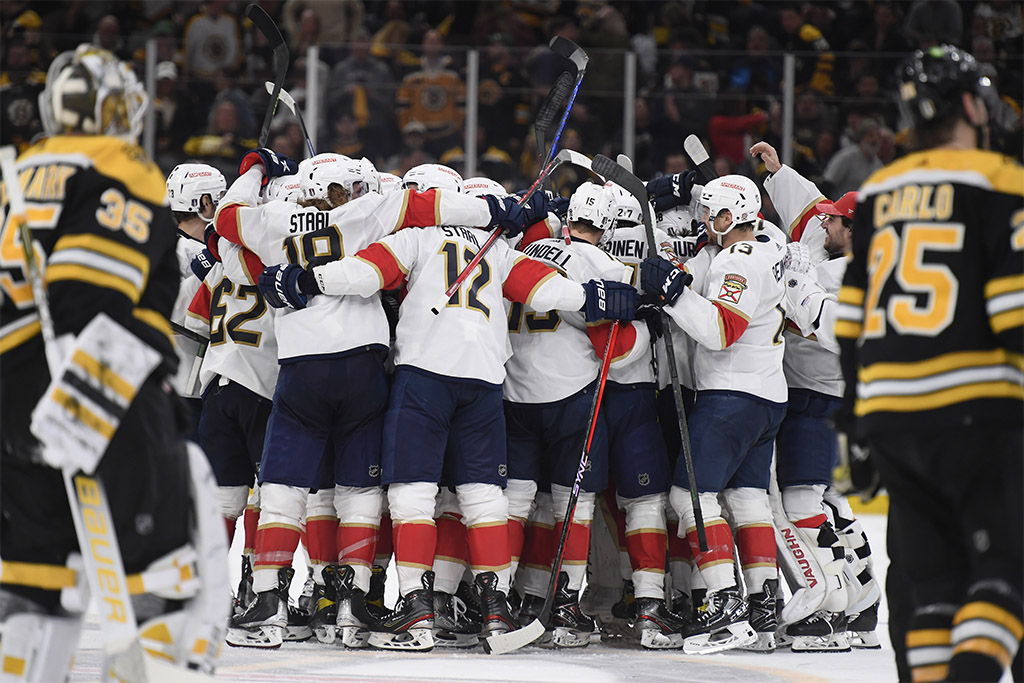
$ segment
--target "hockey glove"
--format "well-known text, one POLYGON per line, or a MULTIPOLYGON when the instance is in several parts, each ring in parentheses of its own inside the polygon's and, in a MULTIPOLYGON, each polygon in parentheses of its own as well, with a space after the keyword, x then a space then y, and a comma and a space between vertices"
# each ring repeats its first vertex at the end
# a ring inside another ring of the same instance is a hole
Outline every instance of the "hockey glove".
POLYGON ((640 296, 640 302, 637 309, 636 315, 636 319, 644 321, 648 328, 652 340, 657 340, 664 334, 663 319, 660 302, 660 298, 657 295, 645 294, 640 296))
POLYGON ((193 273, 200 281, 204 280, 206 276, 213 267, 216 261, 210 251, 204 248, 191 260, 190 267, 193 273))
POLYGON ((263 167, 264 175, 262 185, 266 185, 270 178, 296 174, 298 170, 298 164, 293 160, 277 153, 268 148, 260 148, 244 154, 239 165, 239 175, 243 174, 254 166, 259 165, 263 167))
MULTIPOLYGON (((491 217, 490 226, 504 230, 507 237, 514 237, 521 233, 528 226, 533 224, 528 222, 523 208, 517 204, 515 197, 505 197, 501 198, 490 195, 481 197, 486 201, 491 217)), ((542 220, 546 214, 537 220, 542 220)))
POLYGON ((808 273, 812 265, 810 251, 807 246, 800 242, 791 242, 786 245, 786 255, 784 261, 784 266, 786 271, 800 273, 808 273))
POLYGON ((582 285, 586 295, 586 301, 583 310, 586 322, 590 323, 605 320, 621 320, 630 321, 635 319, 639 296, 635 288, 628 284, 610 280, 592 280, 582 285))
POLYGON ((665 305, 673 305, 682 294, 684 290, 692 281, 691 275, 675 266, 665 258, 655 256, 646 258, 641 264, 641 286, 645 291, 659 294, 665 305))
POLYGON ((696 176, 696 171, 688 171, 683 173, 679 173, 654 179, 647 182, 646 186, 649 199, 653 202, 656 211, 661 212, 679 206, 690 206, 692 190, 696 176))
POLYGON ((220 236, 216 231, 212 223, 205 228, 204 235, 204 241, 206 245, 206 249, 214 260, 218 262, 222 261, 219 251, 219 242, 220 236))
POLYGON ((287 308, 300 309, 305 308, 310 297, 320 293, 312 274, 300 266, 293 264, 283 264, 267 267, 259 276, 257 285, 267 304, 274 308, 287 308))
POLYGON ((693 222, 693 231, 696 237, 694 254, 698 253, 705 247, 710 244, 706 225, 695 220, 693 222))

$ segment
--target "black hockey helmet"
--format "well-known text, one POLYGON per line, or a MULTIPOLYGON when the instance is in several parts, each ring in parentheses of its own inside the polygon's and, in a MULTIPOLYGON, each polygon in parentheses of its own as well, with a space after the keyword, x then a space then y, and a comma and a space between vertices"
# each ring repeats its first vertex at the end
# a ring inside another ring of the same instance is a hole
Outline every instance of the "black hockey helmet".
POLYGON ((917 51, 900 66, 898 73, 899 88, 898 93, 899 103, 905 126, 920 126, 943 120, 960 110, 960 95, 965 92, 979 96, 988 79, 980 75, 977 62, 971 54, 954 46, 945 44, 917 51))

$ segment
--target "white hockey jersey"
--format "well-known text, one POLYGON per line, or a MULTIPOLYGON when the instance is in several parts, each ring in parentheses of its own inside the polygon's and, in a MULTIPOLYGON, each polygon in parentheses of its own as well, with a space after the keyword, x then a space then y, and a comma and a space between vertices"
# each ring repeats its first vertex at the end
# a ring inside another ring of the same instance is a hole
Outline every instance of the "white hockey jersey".
MULTIPOLYGON (((176 244, 176 252, 179 268, 179 289, 170 320, 175 324, 185 326, 187 310, 192 299, 201 284, 199 279, 191 269, 191 261, 204 248, 202 243, 180 235, 176 244)), ((178 369, 171 382, 176 392, 181 396, 195 398, 200 396, 198 384, 190 393, 189 381, 192 370, 202 346, 199 342, 176 332, 172 338, 179 361, 178 369)), ((202 336, 207 336, 209 332, 204 332, 202 336)))
POLYGON ((697 390, 730 390, 748 393, 773 402, 784 403, 787 399, 787 388, 782 366, 784 347, 783 334, 785 319, 784 247, 764 236, 763 241, 757 239, 738 242, 723 250, 713 259, 702 287, 696 291, 687 288, 673 306, 665 308, 684 331, 698 343, 694 361, 694 373, 697 390))
MULTIPOLYGON (((506 364, 507 376, 504 383, 504 399, 517 403, 546 403, 563 399, 583 389, 597 378, 612 323, 588 325, 580 311, 553 311, 538 313, 532 306, 515 303, 509 309, 508 328, 513 354, 506 364)), ((554 268, 574 282, 584 283, 597 278, 629 283, 634 270, 588 242, 574 238, 568 246, 563 239, 548 238, 535 241, 524 249, 523 253, 554 268)), ((628 379, 624 382, 654 381, 650 366, 650 339, 646 324, 635 322, 620 328, 612 354, 612 368, 627 369, 643 364, 650 376, 645 379, 628 379)))
MULTIPOLYGON (((842 396, 844 387, 834 332, 836 298, 845 272, 846 259, 830 259, 824 248, 826 234, 817 217, 816 204, 826 200, 815 185, 788 166, 784 166, 765 181, 765 187, 783 222, 793 227, 793 237, 810 247, 812 258, 817 264, 810 276, 817 281, 831 298, 822 302, 821 317, 816 328, 790 320, 786 330, 785 374, 790 387, 811 390, 834 396, 842 396)), ((793 316, 800 307, 800 302, 791 302, 787 307, 793 316)))
POLYGON ((407 283, 407 294, 400 307, 396 338, 395 366, 413 366, 442 376, 475 380, 500 385, 505 379, 504 365, 509 355, 508 333, 503 298, 530 305, 535 311, 580 310, 586 301, 582 286, 558 275, 552 268, 512 250, 499 239, 437 317, 430 310, 487 239, 487 231, 462 227, 440 227, 420 230, 404 230, 388 236, 351 257, 312 269, 321 291, 329 295, 357 294, 367 298, 382 289, 393 289, 407 283))
MULTIPOLYGON (((262 171, 254 167, 233 183, 220 203, 215 220, 218 233, 230 241, 248 248, 267 265, 290 263, 308 267, 338 260, 348 254, 353 254, 386 235, 406 227, 445 224, 487 226, 491 220, 485 200, 436 189, 420 193, 410 190, 380 195, 371 192, 327 213, 279 200, 257 207, 262 171)), ((305 357, 331 355, 370 345, 389 346, 388 324, 377 292, 365 297, 316 297, 302 310, 286 309, 275 318, 280 362, 288 362, 305 357)))
POLYGON ((268 306, 254 284, 236 284, 245 277, 237 271, 231 272, 241 249, 232 243, 221 247, 222 263, 216 263, 199 287, 188 309, 186 327, 211 338, 200 371, 200 382, 203 392, 220 377, 233 381, 269 400, 273 397, 279 369, 277 344, 274 332, 275 309, 268 306))

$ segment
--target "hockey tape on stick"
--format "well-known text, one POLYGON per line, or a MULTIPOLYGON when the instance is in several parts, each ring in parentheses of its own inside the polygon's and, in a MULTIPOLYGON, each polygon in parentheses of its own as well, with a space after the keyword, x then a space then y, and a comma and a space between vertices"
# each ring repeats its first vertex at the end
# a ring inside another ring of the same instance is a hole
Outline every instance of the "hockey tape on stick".
MULTIPOLYGON (((668 314, 662 309, 663 336, 669 359, 670 379, 676 408, 685 464, 690 485, 689 489, 695 516, 695 523, 699 547, 702 552, 708 549, 705 530, 693 465, 692 451, 679 379, 670 320, 668 314)), ((595 172, 604 176, 610 181, 619 185, 637 199, 641 207, 649 255, 657 255, 657 244, 655 240, 650 205, 646 188, 641 180, 623 167, 602 154, 597 154, 593 160, 593 168, 595 172)))
MULTIPOLYGON (((293 98, 287 90, 282 87, 279 92, 279 98, 297 119, 306 141, 310 156, 315 156, 315 150, 306 128, 301 110, 297 106, 293 98)), ((276 86, 272 81, 265 81, 265 87, 268 93, 272 95, 276 86)))
POLYGON ((691 134, 686 137, 683 145, 686 152, 694 164, 704 177, 705 181, 710 181, 720 176, 719 175, 706 150, 700 140, 696 135, 691 134))
POLYGON ((245 14, 265 37, 273 51, 273 57, 275 73, 275 83, 261 129, 258 141, 258 147, 265 147, 269 138, 270 128, 282 87, 287 74, 289 59, 289 53, 288 48, 279 29, 270 16, 259 5, 252 3, 246 7, 245 14))
POLYGON ((548 157, 548 151, 546 147, 546 135, 558 112, 565 102, 573 87, 574 78, 567 70, 559 75, 545 99, 538 110, 534 125, 537 151, 538 157, 545 161, 548 157))

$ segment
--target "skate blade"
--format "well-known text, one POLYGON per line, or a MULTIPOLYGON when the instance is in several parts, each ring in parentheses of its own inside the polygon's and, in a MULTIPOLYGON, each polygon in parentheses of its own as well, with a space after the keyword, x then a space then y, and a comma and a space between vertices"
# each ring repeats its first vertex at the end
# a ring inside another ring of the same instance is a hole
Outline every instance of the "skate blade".
POLYGON ((851 648, 849 636, 845 633, 819 636, 794 636, 791 648, 793 652, 808 653, 831 652, 850 652, 851 648))
POLYGON ((607 637, 612 638, 631 637, 635 637, 635 633, 626 621, 612 617, 607 620, 598 617, 598 624, 602 638, 607 637))
POLYGON ((370 633, 366 627, 350 625, 351 626, 338 626, 337 631, 340 636, 342 645, 348 648, 358 649, 367 647, 370 633))
POLYGON ((683 650, 685 654, 711 654, 745 646, 754 642, 757 638, 757 634, 745 621, 732 624, 714 633, 708 634, 699 634, 685 638, 683 650))
POLYGON ((309 640, 313 635, 312 629, 307 625, 291 625, 284 628, 283 639, 284 641, 293 642, 299 642, 309 640))
POLYGON ((757 632, 757 638, 753 643, 740 647, 741 650, 766 654, 770 654, 777 649, 776 634, 773 632, 757 632))
POLYGON ((785 633, 782 628, 775 633, 775 639, 776 649, 790 648, 793 640, 793 637, 785 633))
POLYGON ((828 595, 824 582, 820 582, 813 588, 802 588, 796 591, 792 597, 786 602, 779 617, 779 623, 786 626, 803 620, 818 611, 828 595))
POLYGON ((591 633, 580 633, 564 627, 555 627, 552 632, 551 644, 557 648, 579 648, 588 646, 591 641, 591 633))
POLYGON ((311 628, 313 635, 315 635, 317 641, 322 644, 333 645, 336 641, 338 628, 334 625, 319 625, 311 628))
POLYGON ((858 649, 882 649, 877 635, 872 631, 856 631, 850 632, 849 637, 850 647, 858 649))
POLYGON ((433 629, 434 646, 442 648, 455 648, 466 649, 474 647, 480 642, 479 636, 475 634, 460 634, 438 629, 433 629))
POLYGON ((639 630, 640 634, 639 640, 642 647, 652 650, 679 649, 683 647, 684 640, 681 633, 665 633, 656 628, 645 628, 639 630))
POLYGON ((236 628, 228 628, 225 640, 231 647, 243 647, 265 649, 273 649, 280 648, 283 642, 283 628, 279 626, 261 626, 251 630, 236 628))
POLYGON ((372 632, 368 640, 369 645, 380 649, 414 651, 430 651, 435 645, 431 628, 414 628, 400 633, 372 632))

